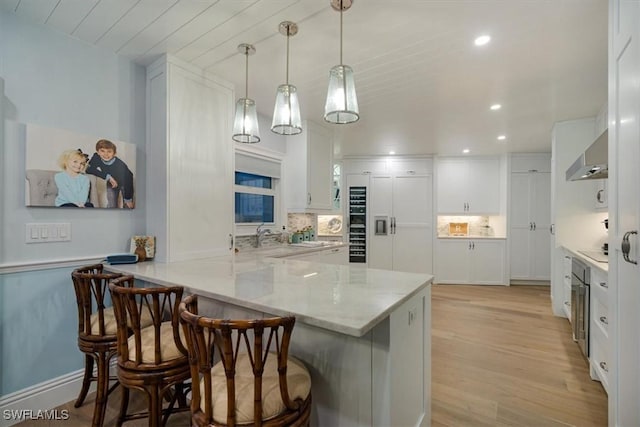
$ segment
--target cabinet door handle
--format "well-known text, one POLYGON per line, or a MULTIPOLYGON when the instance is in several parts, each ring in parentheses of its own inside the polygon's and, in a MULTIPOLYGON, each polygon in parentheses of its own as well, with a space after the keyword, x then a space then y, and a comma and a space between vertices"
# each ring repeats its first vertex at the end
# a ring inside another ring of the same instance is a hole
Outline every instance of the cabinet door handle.
POLYGON ((533 223, 531 222, 528 224, 530 225, 529 230, 532 231, 533 229, 533 223))
POLYGON ((307 198, 307 204, 308 206, 311 205, 312 198, 311 193, 308 193, 307 198))
POLYGON ((603 371, 608 372, 608 368, 606 362, 600 362, 599 365, 603 371))
POLYGON ((475 250, 475 242, 472 242, 472 249, 475 250))
POLYGON ((536 224, 537 223, 533 222, 533 229, 535 232, 536 228, 536 224))
POLYGON ((565 306, 570 307, 571 305, 572 304, 568 301, 564 301, 564 305, 567 305, 565 306))
POLYGON ((468 250, 471 250, 471 242, 469 242, 468 245, 468 250))
POLYGON ((234 245, 234 239, 232 234, 229 234, 229 250, 232 250, 234 245))
POLYGON ((606 316, 600 316, 600 318, 599 319, 602 324, 607 325, 608 325, 608 320, 606 316))
POLYGON ((552 235, 556 234, 554 232, 554 224, 551 224, 549 228, 550 234, 552 235))
POLYGON ((602 197, 604 190, 602 189, 598 191, 597 194, 596 199, 597 197, 597 202, 602 203, 603 203, 603 195, 602 197))
POLYGON ((638 232, 634 230, 635 231, 630 231, 625 233, 622 239, 621 245, 621 249, 624 260, 630 263, 635 264, 637 265, 637 261, 633 260, 632 261, 629 257, 631 246, 630 242, 629 241, 629 236, 632 235, 637 235, 638 232))
POLYGON ((599 282, 599 286, 601 286, 601 287, 606 289, 608 288, 608 284, 605 282, 599 282))

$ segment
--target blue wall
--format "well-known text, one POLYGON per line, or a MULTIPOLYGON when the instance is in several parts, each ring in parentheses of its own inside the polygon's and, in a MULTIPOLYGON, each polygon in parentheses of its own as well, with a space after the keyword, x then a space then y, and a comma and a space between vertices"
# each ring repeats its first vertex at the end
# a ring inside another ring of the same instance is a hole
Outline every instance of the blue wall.
POLYGON ((84 257, 102 257, 107 254, 128 251, 129 236, 145 233, 145 79, 145 69, 126 59, 46 28, 25 23, 8 12, 0 11, 0 76, 4 81, 3 109, 6 121, 4 140, 0 138, 0 204, 0 396, 83 368, 83 360, 76 343, 77 325, 76 303, 70 278, 71 267, 8 274, 15 265, 62 260, 74 260, 84 257), (116 210, 65 210, 41 208, 25 208, 24 200, 24 123, 71 130, 80 133, 129 142, 137 145, 136 209, 132 211, 116 210), (62 243, 24 244, 26 222, 70 222, 72 241, 62 243))

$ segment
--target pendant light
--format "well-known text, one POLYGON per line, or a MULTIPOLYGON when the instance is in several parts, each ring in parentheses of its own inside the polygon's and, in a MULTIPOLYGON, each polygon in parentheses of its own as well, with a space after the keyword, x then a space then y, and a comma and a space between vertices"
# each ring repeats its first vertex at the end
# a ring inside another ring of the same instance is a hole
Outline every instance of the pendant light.
POLYGON ((294 135, 302 132, 300 111, 296 87, 289 84, 289 38, 298 33, 298 27, 296 23, 288 21, 284 21, 279 24, 279 32, 287 37, 286 62, 286 79, 285 84, 278 86, 277 90, 271 130, 277 134, 286 135, 294 135))
POLYGON ((340 65, 333 66, 329 73, 329 83, 324 116, 325 121, 337 124, 346 124, 354 122, 359 119, 359 112, 355 88, 355 84, 353 70, 348 66, 343 64, 342 52, 343 38, 342 34, 343 28, 343 11, 347 10, 351 7, 353 0, 330 0, 332 8, 340 12, 340 65))
POLYGON ((246 56, 246 64, 245 69, 246 73, 245 84, 245 97, 237 100, 236 107, 232 139, 237 142, 246 143, 256 143, 260 141, 256 107, 255 101, 248 98, 248 56, 254 54, 256 50, 254 46, 245 43, 238 45, 238 51, 246 56))

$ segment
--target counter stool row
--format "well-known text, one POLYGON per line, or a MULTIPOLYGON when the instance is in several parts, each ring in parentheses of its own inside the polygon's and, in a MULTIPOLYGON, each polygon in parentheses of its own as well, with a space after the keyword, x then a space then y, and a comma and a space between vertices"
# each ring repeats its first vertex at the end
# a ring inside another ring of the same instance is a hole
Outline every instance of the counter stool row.
POLYGON ((149 427, 164 426, 172 413, 191 410, 192 426, 233 426, 237 425, 296 426, 309 424, 311 405, 311 378, 303 363, 287 355, 295 320, 294 316, 248 320, 213 319, 198 315, 197 298, 194 294, 183 299, 183 287, 136 287, 134 276, 105 272, 102 263, 75 269, 72 275, 78 305, 78 347, 85 355, 85 370, 82 388, 75 403, 76 408, 83 404, 92 381, 97 382, 96 395, 92 427, 103 427, 108 395, 120 384, 123 388, 117 427, 130 420, 147 417, 149 427), (128 414, 129 393, 131 389, 145 392, 149 409, 143 413, 128 414), (117 354, 117 377, 109 377, 109 361, 117 354), (169 403, 163 408, 163 399, 169 403), (94 376, 94 363, 98 370, 94 376))

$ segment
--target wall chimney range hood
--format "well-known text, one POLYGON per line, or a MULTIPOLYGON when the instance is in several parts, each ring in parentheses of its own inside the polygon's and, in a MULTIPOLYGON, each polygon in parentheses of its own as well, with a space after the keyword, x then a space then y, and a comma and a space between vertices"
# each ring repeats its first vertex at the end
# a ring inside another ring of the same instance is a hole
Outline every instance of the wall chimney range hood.
POLYGON ((572 181, 594 179, 604 179, 608 178, 608 130, 605 130, 578 158, 566 171, 566 181, 572 181))

